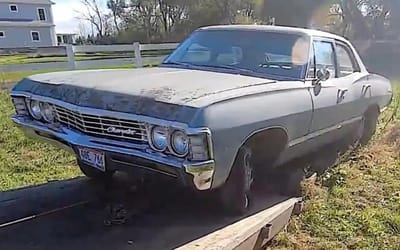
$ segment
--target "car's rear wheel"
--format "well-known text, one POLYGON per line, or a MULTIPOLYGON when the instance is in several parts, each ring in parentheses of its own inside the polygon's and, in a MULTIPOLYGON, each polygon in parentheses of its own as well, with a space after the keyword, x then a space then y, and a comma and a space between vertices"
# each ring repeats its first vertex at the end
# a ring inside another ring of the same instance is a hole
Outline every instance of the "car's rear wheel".
POLYGON ((362 124, 363 128, 362 130, 362 134, 359 140, 359 142, 361 145, 365 145, 369 142, 376 131, 376 127, 378 122, 379 113, 378 111, 370 110, 363 116, 362 124))
POLYGON ((115 171, 107 171, 103 172, 78 160, 78 164, 81 171, 85 176, 95 181, 102 182, 110 182, 115 171))
POLYGON ((239 151, 237 155, 229 176, 226 182, 218 191, 219 199, 223 205, 224 211, 234 215, 241 215, 248 211, 251 203, 251 187, 253 180, 253 170, 251 164, 251 149, 247 147, 242 147, 239 151))

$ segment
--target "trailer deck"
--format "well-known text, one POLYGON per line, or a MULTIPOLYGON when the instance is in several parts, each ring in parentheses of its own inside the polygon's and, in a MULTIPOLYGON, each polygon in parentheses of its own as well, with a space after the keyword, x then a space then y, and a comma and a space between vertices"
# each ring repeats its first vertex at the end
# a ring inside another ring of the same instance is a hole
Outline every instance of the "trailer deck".
POLYGON ((175 186, 164 187, 157 187, 135 190, 123 181, 106 190, 102 187, 97 186, 83 178, 54 183, 37 187, 8 192, 0 193, 0 249, 146 249, 259 249, 281 230, 287 223, 291 215, 300 211, 301 207, 301 200, 272 194, 266 189, 256 190, 256 198, 251 210, 248 214, 242 217, 234 217, 226 216, 213 205, 213 201, 208 196, 193 198, 193 194, 175 186), (106 226, 105 219, 110 208, 117 206, 123 207, 127 220, 119 225, 106 226))

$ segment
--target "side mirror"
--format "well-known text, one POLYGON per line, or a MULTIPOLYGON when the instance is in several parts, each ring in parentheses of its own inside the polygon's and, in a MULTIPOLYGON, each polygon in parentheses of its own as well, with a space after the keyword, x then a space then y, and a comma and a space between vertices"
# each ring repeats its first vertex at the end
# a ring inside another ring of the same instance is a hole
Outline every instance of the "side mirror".
POLYGON ((330 77, 330 72, 325 68, 321 68, 323 69, 319 69, 317 72, 317 76, 316 77, 318 81, 325 81, 329 79, 330 77))

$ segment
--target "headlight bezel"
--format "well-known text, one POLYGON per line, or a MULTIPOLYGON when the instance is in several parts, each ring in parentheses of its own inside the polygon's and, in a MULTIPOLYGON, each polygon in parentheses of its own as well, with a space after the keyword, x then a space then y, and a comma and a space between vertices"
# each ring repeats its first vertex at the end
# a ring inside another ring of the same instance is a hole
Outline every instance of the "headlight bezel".
POLYGON ((187 156, 189 154, 190 146, 190 139, 186 132, 182 130, 174 129, 170 135, 170 141, 169 146, 170 144, 170 150, 173 155, 174 153, 174 155, 182 158, 187 156), (178 148, 177 150, 177 146, 175 143, 175 136, 179 136, 179 134, 185 138, 187 142, 186 143, 186 147, 184 151, 183 152, 179 152, 178 148))
POLYGON ((207 128, 188 128, 176 126, 166 126, 146 123, 148 139, 148 143, 151 149, 157 152, 163 153, 167 155, 173 156, 190 161, 197 162, 205 161, 213 159, 213 153, 211 137, 211 131, 207 128), (167 141, 168 145, 167 148, 160 148, 155 146, 153 134, 154 129, 161 128, 159 127, 163 128, 167 136, 167 141), (187 142, 187 146, 185 152, 180 152, 174 144, 174 140, 173 136, 179 133, 186 138, 187 142), (203 157, 197 157, 195 156, 202 156, 203 157), (202 138, 199 140, 195 139, 202 138), (201 143, 196 143, 196 141, 201 143))
POLYGON ((161 126, 152 126, 151 128, 150 126, 149 137, 149 143, 153 150, 157 151, 158 152, 165 152, 168 148, 169 142, 169 138, 168 140, 169 135, 168 128, 161 126), (157 129, 164 130, 165 136, 164 134, 165 140, 165 146, 161 147, 157 147, 154 137, 154 133, 157 129))
POLYGON ((31 117, 36 120, 42 120, 43 117, 42 116, 40 101, 35 99, 26 99, 26 105, 28 109, 28 111, 31 117), (34 111, 34 107, 32 107, 32 103, 38 104, 37 105, 38 110, 34 111), (36 112, 38 113, 35 113, 36 112))
POLYGON ((42 117, 43 120, 49 123, 54 123, 56 120, 56 113, 54 107, 51 103, 45 102, 40 102, 41 111, 42 117), (53 115, 52 119, 47 116, 45 106, 47 106, 51 111, 52 117, 53 115))

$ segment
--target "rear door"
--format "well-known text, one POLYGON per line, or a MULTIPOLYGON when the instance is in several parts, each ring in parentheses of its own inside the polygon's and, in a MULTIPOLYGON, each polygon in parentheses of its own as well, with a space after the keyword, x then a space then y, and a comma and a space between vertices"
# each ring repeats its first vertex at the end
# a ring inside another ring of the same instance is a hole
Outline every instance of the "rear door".
POLYGON ((343 83, 349 92, 347 98, 343 101, 346 106, 347 115, 353 120, 358 120, 355 118, 360 118, 365 110, 368 102, 368 100, 371 96, 371 86, 368 82, 368 72, 362 72, 351 47, 345 43, 340 41, 336 41, 336 49, 338 69, 338 77, 343 83))

